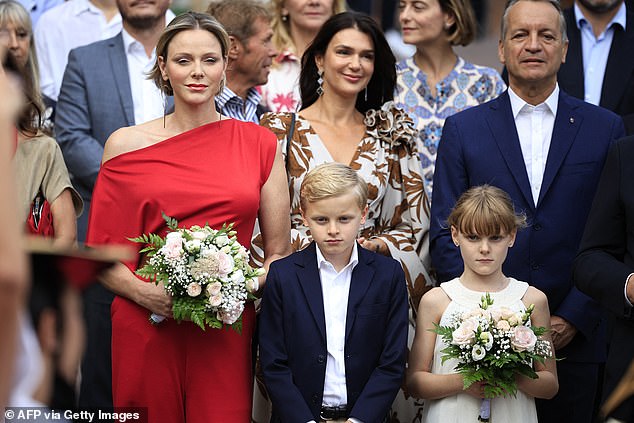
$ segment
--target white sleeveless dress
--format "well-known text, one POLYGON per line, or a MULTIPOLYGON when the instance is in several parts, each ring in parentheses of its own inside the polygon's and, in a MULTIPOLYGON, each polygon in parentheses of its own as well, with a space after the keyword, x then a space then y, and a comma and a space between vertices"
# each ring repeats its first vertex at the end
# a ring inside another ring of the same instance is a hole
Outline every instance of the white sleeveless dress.
MULTIPOLYGON (((426 401, 422 422, 427 423, 464 423, 477 422, 480 408, 481 400, 464 393, 436 400, 430 400, 426 401)), ((527 423, 538 422, 537 417, 534 398, 518 391, 516 397, 502 397, 491 399, 491 423, 527 423)), ((440 320, 440 326, 450 325, 450 318, 457 313, 468 311, 478 307, 484 292, 470 290, 463 286, 458 278, 439 285, 451 300, 440 320)), ((521 301, 528 288, 528 284, 509 277, 509 285, 501 291, 489 293, 494 302, 492 308, 505 306, 514 311, 525 311, 525 306, 521 301)), ((434 350, 434 360, 432 364, 432 374, 448 374, 455 373, 456 360, 448 360, 441 364, 442 351, 446 346, 441 337, 437 337, 434 350)))

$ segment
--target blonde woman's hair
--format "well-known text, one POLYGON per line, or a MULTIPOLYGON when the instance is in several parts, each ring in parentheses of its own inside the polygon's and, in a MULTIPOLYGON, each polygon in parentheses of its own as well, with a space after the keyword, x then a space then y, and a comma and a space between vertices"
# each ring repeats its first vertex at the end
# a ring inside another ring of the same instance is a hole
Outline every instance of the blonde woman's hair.
MULTIPOLYGON (((148 74, 148 79, 152 80, 161 91, 163 93, 169 96, 173 95, 173 89, 169 80, 165 81, 160 70, 158 58, 161 57, 166 61, 169 45, 174 37, 181 32, 189 30, 201 29, 209 32, 216 37, 221 46, 221 55, 226 63, 230 44, 229 35, 218 21, 207 13, 201 13, 190 11, 177 16, 166 26, 157 43, 156 50, 156 55, 157 59, 153 67, 148 74)), ((226 81, 224 76, 220 83, 218 93, 222 92, 226 81)))
MULTIPOLYGON (((271 0, 272 18, 271 24, 273 32, 272 42, 276 49, 281 52, 286 49, 287 49, 297 54, 296 47, 290 33, 290 19, 283 21, 282 11, 285 0, 271 0)), ((345 0, 334 0, 332 15, 334 15, 346 11, 346 4, 345 0)))
POLYGON ((26 98, 26 104, 21 114, 18 118, 18 128, 22 132, 32 136, 36 135, 41 127, 41 121, 42 115, 45 109, 40 90, 39 79, 38 62, 35 48, 32 24, 29 12, 19 2, 12 0, 0 0, 0 27, 3 27, 10 23, 16 27, 22 29, 28 33, 30 37, 28 56, 27 61, 24 67, 15 64, 24 84, 23 88, 26 98))
POLYGON ((300 192, 300 205, 303 211, 306 209, 306 204, 351 193, 355 195, 359 207, 362 211, 367 206, 368 190, 367 183, 359 176, 355 170, 348 166, 337 162, 332 162, 319 165, 307 173, 301 185, 300 192))
POLYGON ((447 29, 448 39, 452 45, 460 45, 465 46, 471 43, 475 37, 477 28, 477 24, 474 11, 470 0, 439 0, 440 7, 444 12, 453 16, 456 22, 447 29))
POLYGON ((456 203, 447 220, 448 225, 455 228, 463 234, 477 234, 483 236, 490 236, 511 233, 526 226, 526 215, 516 213, 510 196, 502 189, 489 185, 474 186, 462 194, 456 203))

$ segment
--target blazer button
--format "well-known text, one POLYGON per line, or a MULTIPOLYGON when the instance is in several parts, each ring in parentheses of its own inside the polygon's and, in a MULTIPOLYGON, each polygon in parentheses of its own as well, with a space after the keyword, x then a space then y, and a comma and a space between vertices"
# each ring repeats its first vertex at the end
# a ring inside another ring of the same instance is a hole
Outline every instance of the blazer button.
POLYGON ((318 363, 323 364, 326 360, 325 356, 323 355, 319 355, 318 358, 318 363))
POLYGON ((540 268, 539 264, 535 263, 532 263, 531 265, 531 269, 534 270, 538 270, 540 268))
POLYGON ((543 228, 542 227, 540 224, 536 224, 533 226, 534 230, 539 231, 543 228))
POLYGON ((311 400, 313 404, 317 404, 319 401, 319 395, 317 394, 313 394, 311 400))

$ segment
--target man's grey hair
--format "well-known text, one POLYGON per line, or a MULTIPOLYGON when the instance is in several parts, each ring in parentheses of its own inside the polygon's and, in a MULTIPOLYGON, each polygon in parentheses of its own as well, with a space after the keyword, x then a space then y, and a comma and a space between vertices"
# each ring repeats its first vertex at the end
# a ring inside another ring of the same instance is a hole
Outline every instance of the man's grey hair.
POLYGON ((567 34, 566 23, 561 6, 559 0, 512 0, 508 1, 504 11, 501 23, 501 30, 500 37, 503 42, 506 36, 506 32, 508 25, 508 18, 509 10, 516 4, 521 1, 527 1, 542 2, 551 4, 557 11, 559 15, 560 30, 562 35, 562 41, 567 43, 568 39, 567 34))

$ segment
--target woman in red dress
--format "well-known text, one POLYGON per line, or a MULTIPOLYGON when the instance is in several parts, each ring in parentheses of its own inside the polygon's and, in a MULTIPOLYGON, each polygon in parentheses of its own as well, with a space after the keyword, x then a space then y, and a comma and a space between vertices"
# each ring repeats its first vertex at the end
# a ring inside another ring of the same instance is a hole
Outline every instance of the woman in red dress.
MULTIPOLYGON (((131 244, 126 239, 144 233, 165 233, 166 227, 160 212, 176 218, 181 226, 210 224, 215 229, 234 221, 240 243, 248 246, 256 216, 263 227, 267 263, 289 253, 289 201, 281 155, 274 134, 256 125, 227 118, 216 112, 214 98, 224 85, 229 39, 221 26, 208 15, 189 12, 175 18, 166 28, 156 46, 157 63, 151 76, 166 95, 174 95, 174 112, 164 118, 115 131, 106 143, 101 170, 95 186, 88 231, 88 244, 131 244)), ((228 329, 202 331, 189 321, 179 324, 169 319, 153 327, 147 320, 150 313, 171 317, 171 299, 162 287, 139 279, 133 274, 143 258, 138 257, 115 268, 103 277, 103 283, 118 295, 112 305, 113 398, 115 407, 148 407, 150 422, 180 422, 197 423, 250 421, 252 388, 251 363, 251 337, 254 325, 254 307, 250 303, 243 313, 242 335, 228 329)))

